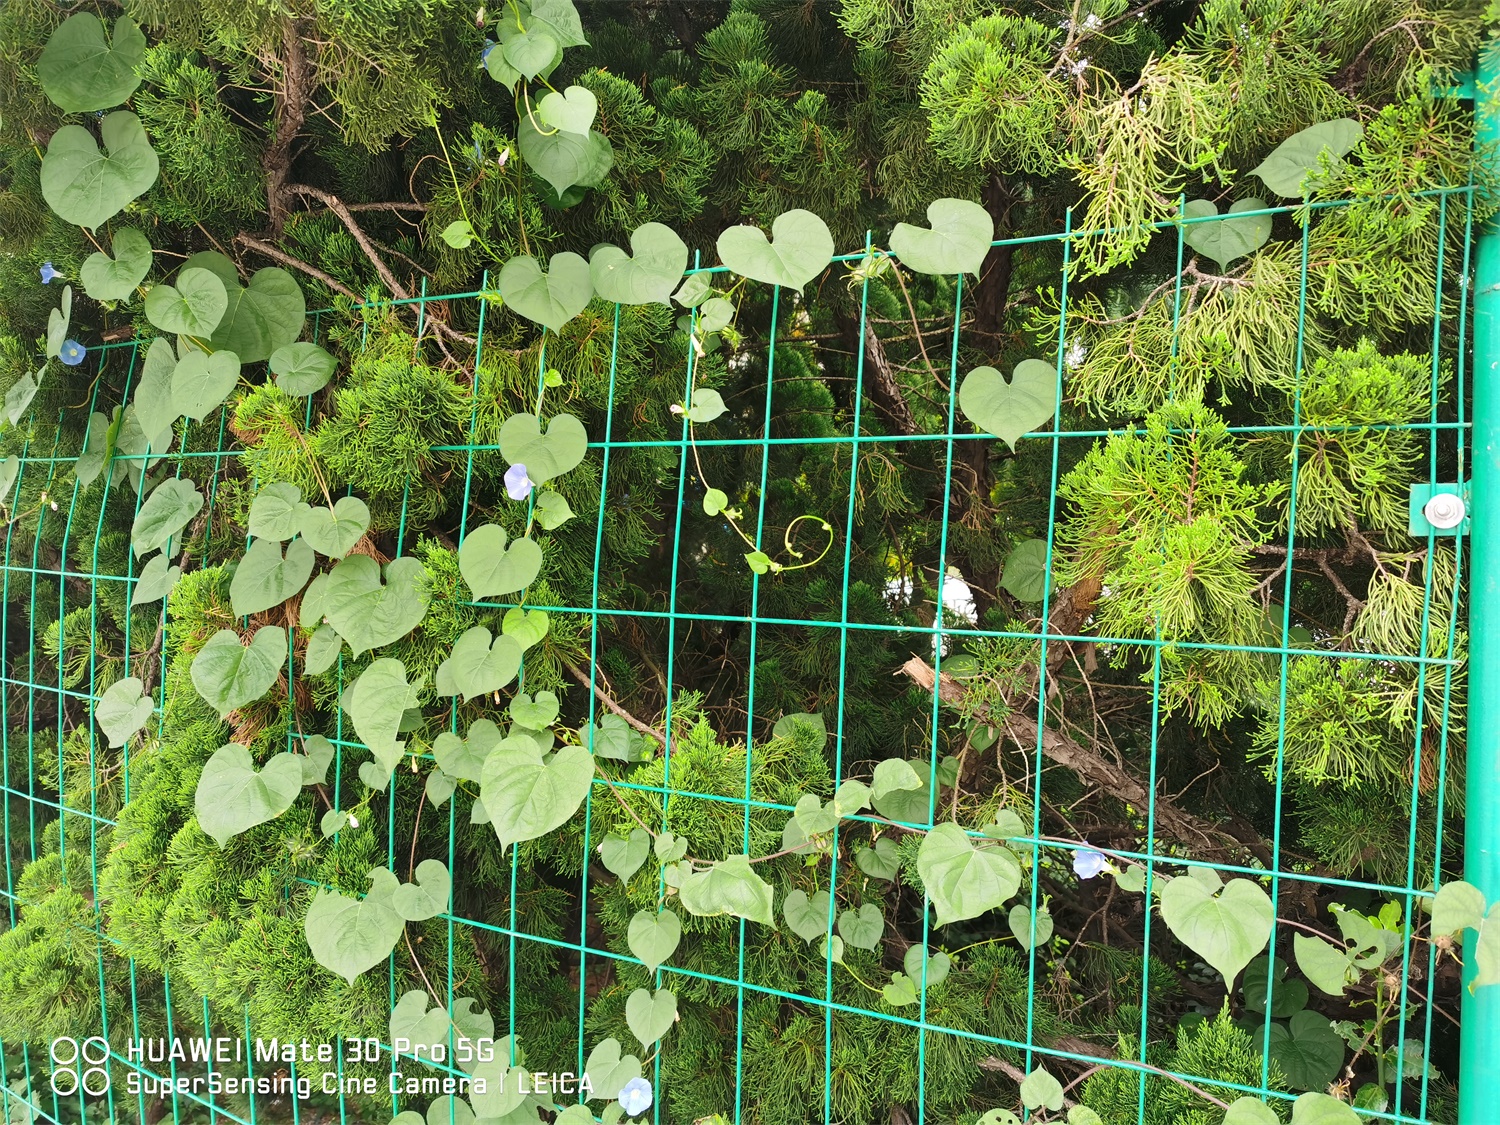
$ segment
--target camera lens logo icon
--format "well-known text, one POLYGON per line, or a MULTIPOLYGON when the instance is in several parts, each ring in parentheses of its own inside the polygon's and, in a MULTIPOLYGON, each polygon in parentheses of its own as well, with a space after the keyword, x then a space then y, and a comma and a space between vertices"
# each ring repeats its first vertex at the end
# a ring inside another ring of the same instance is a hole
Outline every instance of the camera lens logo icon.
POLYGON ((76 1039, 65 1037, 53 1040, 49 1050, 52 1067, 50 1083, 52 1091, 59 1096, 71 1096, 81 1088, 86 1095, 100 1096, 110 1089, 111 1077, 106 1065, 110 1054, 109 1043, 101 1036, 86 1038, 81 1044, 76 1039))

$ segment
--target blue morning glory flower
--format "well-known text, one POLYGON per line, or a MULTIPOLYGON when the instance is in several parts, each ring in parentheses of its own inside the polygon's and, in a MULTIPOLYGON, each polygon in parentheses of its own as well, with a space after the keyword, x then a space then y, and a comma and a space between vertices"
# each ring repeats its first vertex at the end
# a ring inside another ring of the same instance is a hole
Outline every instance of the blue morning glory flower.
POLYGON ((52 279, 62 275, 54 267, 52 261, 48 261, 43 263, 39 271, 41 278, 43 284, 49 284, 52 279))
POLYGON ((637 1077, 632 1079, 622 1088, 617 1099, 627 1116, 636 1116, 645 1112, 652 1105, 653 1095, 651 1085, 643 1078, 637 1077))
POLYGON ((1106 864, 1106 857, 1100 852, 1090 849, 1081 849, 1076 851, 1073 863, 1073 870, 1080 879, 1089 879, 1095 877, 1104 871, 1106 864))
POLYGON ((494 40, 486 39, 485 44, 480 56, 479 69, 485 69, 487 66, 487 60, 491 52, 498 45, 494 40))
POLYGON ((75 340, 70 339, 64 341, 60 348, 58 358, 64 364, 70 366, 76 366, 82 363, 87 353, 87 349, 75 340))
POLYGON ((509 468, 504 475, 504 481, 507 493, 511 499, 519 501, 527 499, 534 485, 527 475, 526 465, 518 463, 509 468))

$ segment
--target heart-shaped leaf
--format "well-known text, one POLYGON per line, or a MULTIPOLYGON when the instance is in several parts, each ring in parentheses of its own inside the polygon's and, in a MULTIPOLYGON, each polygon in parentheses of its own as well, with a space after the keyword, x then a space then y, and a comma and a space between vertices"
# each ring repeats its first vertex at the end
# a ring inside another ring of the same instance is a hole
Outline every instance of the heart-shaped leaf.
POLYGON ((275 754, 258 773, 246 746, 231 742, 215 751, 204 766, 195 794, 195 810, 200 828, 223 848, 232 837, 280 816, 294 803, 302 787, 302 766, 298 756, 288 752, 275 754))
POLYGON ((627 942, 632 954, 644 963, 648 971, 653 972, 670 958, 680 942, 682 930, 680 919, 671 910, 663 910, 658 913, 643 909, 633 916, 627 931, 627 942))
POLYGON ((1310 993, 1307 984, 1300 980, 1286 978, 1288 966, 1281 958, 1275 958, 1273 966, 1267 957, 1261 956, 1253 960, 1246 969, 1241 981, 1245 1010, 1264 1014, 1269 993, 1272 1003, 1271 1015, 1277 1019, 1285 1019, 1306 1008, 1310 993), (1274 981, 1268 983, 1268 977, 1274 973, 1274 981))
POLYGON ((64 285, 59 307, 49 311, 45 355, 49 359, 58 357, 62 347, 68 338, 71 319, 73 293, 71 285, 64 285))
POLYGON ((1049 911, 1044 906, 1038 909, 1034 917, 1035 925, 1033 943, 1033 914, 1028 905, 1018 904, 1011 908, 1007 919, 1010 931, 1022 948, 1028 950, 1034 945, 1044 945, 1051 937, 1054 930, 1054 923, 1049 911))
POLYGON ((27 410, 39 387, 39 377, 44 373, 44 369, 37 371, 35 375, 23 373, 5 394, 5 415, 12 425, 18 425, 27 410))
POLYGON ((696 424, 705 424, 713 421, 724 414, 727 408, 719 392, 711 388, 694 388, 691 404, 686 412, 689 420, 696 424))
POLYGON ((248 532, 257 538, 274 540, 281 543, 297 535, 302 514, 308 506, 301 500, 301 491, 295 484, 280 482, 266 485, 255 496, 248 513, 248 532))
POLYGON ((184 478, 168 478, 155 488, 137 513, 131 531, 132 550, 137 558, 163 547, 189 523, 203 507, 204 501, 193 482, 184 478))
POLYGON ((124 408, 114 450, 121 455, 113 461, 110 474, 110 487, 127 477, 138 494, 149 474, 170 447, 173 435, 170 429, 155 435, 148 435, 142 429, 133 405, 124 408))
POLYGON ((298 757, 303 770, 302 782, 303 786, 314 786, 323 784, 326 780, 327 772, 335 755, 335 746, 323 735, 312 735, 305 739, 303 745, 304 753, 298 757))
POLYGON ((552 491, 541 491, 536 496, 536 517, 544 530, 554 530, 573 518, 574 514, 566 499, 559 493, 552 491))
POLYGON ((659 861, 664 865, 671 864, 685 856, 687 848, 686 838, 678 837, 669 831, 658 834, 653 843, 653 849, 659 861))
MULTIPOLYGON (((1268 240, 1272 229, 1272 215, 1252 215, 1239 218, 1228 217, 1182 225, 1183 240, 1196 251, 1216 261, 1223 271, 1232 262, 1257 250, 1268 240)), ((1192 200, 1183 209, 1183 218, 1204 220, 1218 214, 1217 207, 1209 200, 1192 200)), ((1261 199, 1250 198, 1237 201, 1230 206, 1228 215, 1232 216, 1243 212, 1264 210, 1267 205, 1261 199)))
POLYGON ((828 265, 834 253, 834 243, 828 227, 817 215, 802 209, 793 209, 779 215, 772 222, 772 237, 769 241, 758 227, 746 225, 731 227, 722 232, 717 241, 718 255, 725 265, 735 272, 750 279, 800 290, 828 265))
POLYGON ((517 539, 507 547, 507 533, 498 525, 486 524, 469 533, 460 545, 458 556, 460 572, 472 595, 477 599, 514 593, 526 588, 539 572, 543 559, 541 549, 533 540, 526 538, 517 539))
POLYGON ((129 677, 117 681, 100 696, 95 706, 95 719, 108 738, 109 748, 120 748, 147 724, 154 710, 153 700, 144 694, 144 684, 139 678, 129 677))
POLYGON ((1316 988, 1330 996, 1342 996, 1348 984, 1359 977, 1358 970, 1353 967, 1351 952, 1316 937, 1298 934, 1293 936, 1294 953, 1299 969, 1316 988))
POLYGON ((456 790, 457 781, 439 769, 430 772, 424 784, 424 791, 428 801, 436 808, 441 808, 456 790))
POLYGON ((632 1032, 643 1045, 648 1048, 663 1037, 677 1019, 677 1001, 674 993, 664 987, 653 994, 645 988, 635 989, 626 1001, 626 1021, 632 1032))
POLYGON ((589 45, 584 36, 580 16, 572 0, 535 0, 531 7, 532 25, 544 24, 563 47, 589 45))
POLYGON ((976 917, 998 907, 1015 894, 1020 884, 1020 863, 1012 852, 1002 847, 976 848, 962 828, 951 822, 945 822, 928 833, 919 850, 918 870, 937 914, 936 924, 941 925, 976 917))
POLYGON ((842 911, 837 920, 838 934, 848 946, 872 950, 878 948, 884 929, 884 917, 879 907, 871 903, 865 903, 856 911, 852 909, 842 911))
POLYGON ((88 296, 98 301, 119 301, 129 299, 149 272, 153 261, 152 245, 143 234, 134 228, 122 228, 115 231, 112 238, 113 259, 101 252, 92 253, 84 262, 80 270, 80 279, 88 296))
POLYGON ((829 893, 825 890, 816 891, 811 897, 800 889, 789 892, 783 897, 782 908, 783 916, 794 933, 809 943, 828 933, 829 909, 829 893))
POLYGON ((384 791, 389 782, 392 771, 383 768, 379 762, 373 761, 360 763, 357 773, 358 778, 373 791, 384 791))
POLYGON ((696 326, 696 331, 701 336, 707 336, 721 331, 733 321, 736 311, 735 306, 725 298, 713 297, 699 305, 696 326))
POLYGON ((1331 169, 1341 163, 1341 158, 1354 149, 1362 138, 1362 125, 1351 118, 1318 123, 1302 130, 1288 138, 1250 173, 1260 178, 1271 190, 1284 197, 1301 198, 1320 187, 1324 178, 1320 173, 1325 151, 1331 169))
MULTIPOLYGON (((113 447, 117 432, 113 430, 110 419, 101 412, 95 411, 90 414, 83 445, 73 469, 81 487, 86 488, 102 473, 108 459, 113 453, 113 447)), ((16 478, 15 473, 11 473, 0 490, 0 501, 7 497, 16 478)), ((4 462, 8 466, 13 460, 15 471, 19 471, 20 459, 12 455, 4 462)))
POLYGON ((1035 603, 1043 601, 1047 587, 1047 564, 1048 546, 1045 539, 1025 540, 1012 549, 1005 559, 1000 586, 1022 602, 1035 603))
POLYGON ((191 664, 191 678, 200 696, 216 709, 221 719, 237 709, 262 697, 276 681, 287 661, 287 639, 285 628, 268 624, 258 629, 248 647, 242 645, 239 635, 230 630, 220 630, 204 645, 191 664))
POLYGON ((166 339, 158 338, 151 341, 143 362, 140 381, 137 385, 133 401, 136 416, 143 431, 154 435, 168 431, 181 414, 173 402, 172 382, 177 364, 176 356, 171 345, 166 339))
POLYGON ((598 104, 595 95, 586 88, 572 84, 562 92, 552 91, 545 95, 537 105, 537 115, 543 123, 554 128, 581 135, 588 133, 597 113, 598 104))
POLYGON ((350 815, 347 811, 335 810, 330 809, 326 811, 320 819, 319 827, 321 835, 325 838, 331 837, 344 828, 348 823, 350 815))
POLYGON ((525 116, 517 124, 517 148, 526 165, 557 192, 560 197, 572 187, 593 187, 601 183, 613 167, 614 155, 609 140, 592 128, 586 135, 563 131, 543 133, 525 116))
POLYGON ((387 776, 401 760, 406 744, 397 739, 406 710, 419 704, 418 685, 408 683, 406 670, 400 659, 381 658, 373 661, 345 695, 345 708, 350 716, 356 732, 370 750, 387 776))
POLYGON ((688 275, 671 298, 684 308, 693 308, 699 306, 714 292, 710 275, 705 272, 696 272, 688 275))
POLYGON ((501 740, 502 736, 498 727, 488 719, 479 719, 470 726, 467 740, 449 732, 439 734, 433 745, 434 756, 440 768, 449 775, 476 783, 481 781, 483 765, 489 753, 501 740))
POLYGON ((1020 437, 1051 418, 1055 410, 1057 374, 1053 366, 1039 360, 1027 359, 1016 365, 1010 383, 993 367, 982 366, 971 371, 962 382, 959 392, 959 406, 966 417, 980 429, 1004 441, 1013 450, 1020 437))
MULTIPOLYGON (((390 1042, 397 1054, 428 1058, 441 1057, 433 1053, 439 1049, 446 1050, 449 1024, 447 1012, 440 1004, 428 1010, 428 994, 423 990, 413 990, 403 994, 391 1013, 389 1022, 390 1042)), ((416 1125, 425 1125, 425 1120, 418 1114, 416 1125)))
POLYGON ((160 284, 152 287, 145 297, 144 308, 150 322, 163 331, 206 338, 211 335, 228 307, 228 296, 223 283, 214 273, 202 268, 191 268, 180 271, 175 285, 160 284))
POLYGON ((440 236, 447 245, 456 249, 465 249, 473 242, 475 235, 471 223, 463 218, 450 223, 440 232, 440 236))
POLYGON ((304 655, 303 675, 319 675, 333 666, 343 648, 343 639, 333 627, 327 624, 318 626, 308 641, 304 655))
POLYGON ((605 300, 623 304, 670 303, 671 294, 687 267, 688 249, 685 243, 670 227, 650 221, 633 231, 630 238, 631 254, 613 245, 595 246, 590 255, 590 274, 594 290, 605 300))
POLYGON ((1035 1110, 1044 1107, 1054 1112, 1062 1111, 1065 1099, 1062 1084, 1043 1067, 1038 1067, 1024 1077, 1020 1084, 1019 1091, 1023 1104, 1029 1109, 1035 1110))
POLYGON ((593 757, 579 746, 563 746, 546 762, 534 740, 512 734, 501 741, 486 758, 481 777, 481 797, 503 849, 523 840, 535 839, 561 826, 575 814, 587 794, 595 774, 593 757))
POLYGON ((166 596, 181 576, 181 567, 171 566, 165 555, 157 555, 150 560, 141 571, 132 593, 131 604, 132 608, 158 600, 166 596))
POLYGON ((872 781, 872 796, 879 801, 892 792, 916 790, 922 787, 923 781, 911 764, 902 758, 883 759, 875 768, 872 781))
POLYGON ((1163 918, 1174 935, 1220 973, 1228 989, 1243 968, 1264 949, 1271 936, 1275 911, 1267 894, 1253 880, 1234 878, 1217 893, 1195 878, 1173 878, 1162 890, 1160 907, 1163 918))
POLYGON ((883 837, 874 842, 874 846, 867 848, 857 848, 855 852, 855 861, 860 870, 870 877, 887 881, 894 881, 899 870, 899 855, 896 846, 890 839, 883 837))
POLYGON ((236 616, 248 616, 276 606, 302 590, 310 576, 316 560, 313 550, 302 540, 295 540, 287 546, 284 559, 279 543, 269 539, 259 539, 252 544, 236 568, 230 587, 231 605, 236 616))
POLYGON ((317 892, 309 908, 304 927, 311 952, 318 963, 352 984, 356 976, 386 959, 400 937, 405 923, 392 904, 400 884, 395 875, 383 868, 373 868, 369 874, 371 889, 362 901, 324 888, 317 892))
MULTIPOLYGON (((251 278, 249 286, 242 288, 227 281, 228 307, 209 341, 215 351, 232 351, 245 363, 266 362, 278 349, 297 341, 303 332, 305 317, 305 299, 299 284, 291 274, 278 267, 267 267, 256 272, 251 278)), ((198 263, 199 254, 184 262, 184 268, 196 265, 209 268, 207 263, 198 263)))
POLYGON ((419 921, 435 917, 447 909, 452 886, 452 878, 446 866, 440 861, 428 859, 418 864, 415 873, 415 882, 402 884, 393 894, 392 907, 407 921, 419 921))
POLYGON ((275 378, 275 383, 282 391, 294 396, 307 396, 321 390, 328 382, 337 366, 335 358, 319 345, 306 342, 295 342, 278 347, 269 358, 269 367, 275 378))
POLYGON ((136 115, 120 110, 104 117, 99 126, 105 149, 101 151, 90 132, 78 125, 64 125, 53 134, 41 166, 40 184, 45 201, 63 221, 95 230, 156 183, 160 164, 136 115))
POLYGON ((628 881, 643 865, 650 851, 650 837, 643 828, 633 828, 628 837, 612 835, 606 837, 597 847, 605 868, 615 875, 623 882, 628 881))
POLYGON ((1458 936, 1466 929, 1479 929, 1482 924, 1486 909, 1486 900, 1482 891, 1471 883, 1460 880, 1455 880, 1442 885, 1430 903, 1432 935, 1458 936))
POLYGON ((641 1076, 641 1064, 635 1056, 622 1054, 621 1046, 615 1038, 608 1038, 596 1046, 590 1054, 585 1065, 588 1092, 585 1096, 586 1101, 594 1100, 613 1101, 629 1082, 641 1076))
POLYGON ((966 200, 944 198, 930 202, 927 212, 930 229, 899 223, 892 231, 890 239, 891 249, 904 265, 918 273, 939 275, 978 274, 990 249, 994 234, 994 219, 983 206, 966 200))
POLYGON ((499 279, 499 290, 506 304, 519 314, 556 332, 586 307, 593 293, 588 263, 576 253, 562 252, 553 256, 549 262, 550 271, 545 272, 534 258, 524 255, 512 258, 502 267, 499 279))
POLYGON ((752 871, 747 855, 737 854, 718 862, 706 871, 695 873, 684 880, 679 890, 679 900, 690 913, 700 916, 730 914, 775 927, 772 887, 752 871))
POLYGON ((598 727, 591 731, 593 753, 597 756, 633 763, 650 760, 654 755, 654 746, 620 716, 611 713, 601 717, 598 727))
POLYGON ((136 72, 144 57, 146 39, 137 26, 127 15, 116 19, 112 40, 107 40, 103 23, 90 12, 77 12, 64 21, 50 36, 37 62, 37 76, 47 97, 67 113, 93 112, 123 104, 137 88, 141 81, 136 72))
POLYGON ((501 454, 511 465, 524 464, 528 476, 535 484, 541 485, 566 473, 581 463, 587 451, 588 437, 583 425, 575 416, 560 413, 550 420, 544 433, 536 414, 518 413, 510 416, 501 427, 499 442, 501 454))
POLYGON ((1270 1054, 1273 1061, 1279 1064, 1289 1086, 1297 1091, 1322 1090, 1334 1081, 1343 1062, 1345 1051, 1345 1043, 1326 1017, 1316 1012, 1304 1010, 1294 1014, 1286 1025, 1273 1021, 1270 1028, 1270 1054))
POLYGON ((210 354, 190 349, 177 363, 173 371, 171 400, 173 410, 178 414, 197 420, 204 418, 226 400, 238 382, 241 364, 240 358, 234 351, 222 350, 210 354))
POLYGON ((809 838, 831 832, 837 825, 839 819, 830 802, 826 807, 815 795, 805 794, 797 800, 794 814, 794 818, 804 837, 809 838))
POLYGON ((940 950, 928 956, 925 946, 914 944, 908 947, 903 957, 903 967, 907 975, 919 986, 924 980, 929 989, 940 985, 948 976, 953 962, 948 954, 940 950), (925 957, 926 962, 925 969, 923 963, 925 957))
POLYGON ((369 529, 371 516, 367 505, 358 497, 346 496, 339 499, 331 509, 320 505, 307 506, 299 511, 297 527, 300 534, 315 550, 329 558, 343 559, 369 529))
POLYGON ((513 638, 504 635, 493 639, 490 630, 483 626, 474 626, 459 637, 450 654, 439 666, 436 672, 436 693, 441 696, 463 695, 465 701, 500 690, 509 684, 520 670, 523 654, 521 647, 513 638))
MULTIPOLYGON (((904 1007, 918 1002, 918 982, 914 982, 907 974, 897 972, 892 975, 892 981, 881 989, 882 999, 892 1007, 904 1007)), ((985 1125, 991 1125, 986 1118, 981 1118, 985 1125)))
POLYGON ((526 693, 519 693, 512 699, 509 710, 513 720, 517 725, 533 730, 542 730, 556 720, 560 711, 560 705, 556 695, 550 691, 538 691, 534 698, 526 693))
POLYGON ((530 81, 550 66, 560 49, 558 41, 545 29, 534 27, 510 37, 502 45, 502 51, 506 61, 530 81))

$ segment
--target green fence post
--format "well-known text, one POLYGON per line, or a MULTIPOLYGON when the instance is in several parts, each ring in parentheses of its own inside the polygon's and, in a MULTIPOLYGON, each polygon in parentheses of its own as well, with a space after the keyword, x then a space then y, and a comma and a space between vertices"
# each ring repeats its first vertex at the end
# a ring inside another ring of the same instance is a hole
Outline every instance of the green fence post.
MULTIPOLYGON (((1490 646, 1487 639, 1500 633, 1500 224, 1493 217, 1482 225, 1475 252, 1471 484, 1470 671, 1464 875, 1492 901, 1500 899, 1500 642, 1490 646)), ((1500 985, 1462 994, 1459 1125, 1491 1125, 1500 1113, 1500 985)), ((1475 78, 1476 147, 1500 145, 1500 50, 1491 44, 1481 51, 1475 78)), ((1467 954, 1464 980, 1473 976, 1473 956, 1467 954)))

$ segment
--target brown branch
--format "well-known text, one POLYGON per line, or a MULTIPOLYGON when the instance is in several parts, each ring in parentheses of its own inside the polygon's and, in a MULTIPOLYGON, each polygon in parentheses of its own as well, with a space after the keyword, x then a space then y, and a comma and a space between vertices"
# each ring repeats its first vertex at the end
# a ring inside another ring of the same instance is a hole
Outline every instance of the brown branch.
POLYGON ((269 69, 280 63, 281 77, 276 92, 277 125, 271 143, 262 155, 262 167, 265 173, 271 235, 278 237, 283 228, 287 212, 285 197, 292 161, 292 146, 305 121, 306 107, 312 88, 311 72, 300 27, 296 21, 287 21, 282 27, 282 55, 265 60, 269 69))
POLYGON ((840 335, 852 350, 852 354, 864 353, 864 391, 895 433, 903 435, 913 435, 919 431, 910 406, 895 376, 895 370, 886 352, 884 343, 867 317, 861 343, 859 318, 846 310, 840 310, 838 316, 840 335))
MULTIPOLYGON (((245 232, 241 232, 235 237, 235 242, 315 278, 336 292, 358 302, 364 301, 362 297, 325 272, 245 232)), ((449 337, 473 343, 473 339, 456 332, 435 318, 428 318, 428 323, 443 330, 449 337)), ((450 362, 456 367, 461 366, 439 337, 436 342, 450 362)))
POLYGON ((245 232, 241 232, 235 236, 235 242, 315 278, 333 290, 356 301, 363 300, 360 296, 328 274, 305 262, 282 251, 268 243, 254 237, 245 232))
POLYGON ((369 203, 361 203, 345 204, 346 209, 353 212, 382 210, 427 212, 429 205, 418 202, 371 202, 369 203))
POLYGON ((136 658, 143 686, 143 695, 150 697, 153 692, 156 679, 158 660, 164 641, 165 613, 159 619, 154 639, 150 647, 136 658))
POLYGON ((563 663, 573 677, 581 684, 590 688, 601 703, 610 711, 625 720, 628 724, 641 733, 665 745, 666 739, 663 732, 651 727, 633 715, 611 697, 592 679, 573 663, 565 660, 563 663))
POLYGON ((332 194, 306 184, 287 184, 286 191, 314 198, 321 202, 341 220, 394 296, 400 299, 409 299, 411 294, 397 279, 372 242, 342 200, 332 194))
MULTIPOLYGON (((285 190, 316 199, 322 203, 339 218, 395 297, 402 300, 410 300, 412 295, 408 289, 399 282, 374 243, 355 219, 348 205, 335 195, 305 184, 289 184, 285 190)), ((426 321, 434 330, 439 338, 436 343, 454 366, 460 366, 444 344, 444 338, 474 346, 478 344, 475 338, 458 332, 437 316, 427 316, 426 321)))
MULTIPOLYGON (((1087 782, 1138 808, 1147 808, 1153 805, 1153 794, 1128 771, 1064 734, 1044 726, 1040 728, 1040 752, 1053 762, 1071 769, 1087 782)), ((1248 848, 1270 867, 1271 855, 1262 842, 1252 843, 1239 839, 1224 826, 1207 821, 1178 808, 1173 802, 1158 794, 1154 796, 1155 820, 1158 826, 1183 841, 1202 840, 1227 837, 1248 848)), ((1025 753, 1038 746, 1038 726, 1035 720, 1015 711, 1002 718, 986 713, 990 724, 999 727, 1025 753)), ((935 670, 922 659, 914 656, 899 670, 926 691, 934 690, 935 670)), ((962 704, 968 690, 943 673, 939 690, 940 701, 952 705, 962 704)))

